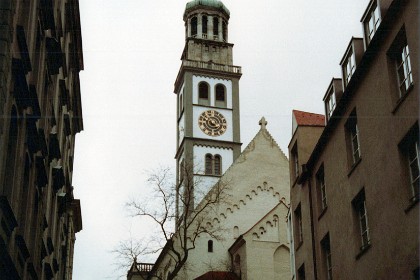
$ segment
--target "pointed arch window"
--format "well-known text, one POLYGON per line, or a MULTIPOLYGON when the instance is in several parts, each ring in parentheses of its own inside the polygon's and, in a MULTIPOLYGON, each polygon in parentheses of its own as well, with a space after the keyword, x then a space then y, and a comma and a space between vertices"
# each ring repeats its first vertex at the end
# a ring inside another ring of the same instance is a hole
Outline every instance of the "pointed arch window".
POLYGON ((221 84, 217 84, 215 90, 215 105, 219 107, 226 107, 226 90, 225 86, 221 84))
POLYGON ((192 19, 191 17, 191 35, 192 37, 196 37, 197 33, 197 17, 193 17, 192 19))

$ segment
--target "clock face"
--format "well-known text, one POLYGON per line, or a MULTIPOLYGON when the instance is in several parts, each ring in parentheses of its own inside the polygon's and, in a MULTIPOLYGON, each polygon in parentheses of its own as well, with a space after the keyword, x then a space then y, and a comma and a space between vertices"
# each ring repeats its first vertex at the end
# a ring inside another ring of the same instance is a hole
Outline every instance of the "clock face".
POLYGON ((200 129, 206 134, 210 136, 219 136, 225 133, 225 132, 227 128, 227 122, 223 115, 220 113, 214 110, 207 110, 202 113, 199 117, 198 122, 200 129))

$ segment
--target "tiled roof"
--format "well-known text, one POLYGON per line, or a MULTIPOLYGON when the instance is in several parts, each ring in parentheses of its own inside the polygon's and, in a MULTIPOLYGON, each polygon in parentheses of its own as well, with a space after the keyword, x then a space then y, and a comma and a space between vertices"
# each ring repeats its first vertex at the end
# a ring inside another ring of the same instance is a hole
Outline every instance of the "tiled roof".
POLYGON ((194 279, 195 280, 239 280, 240 278, 238 276, 231 272, 219 271, 210 271, 194 279))
POLYGON ((295 110, 293 110, 293 115, 295 116, 296 122, 298 126, 325 126, 325 117, 324 115, 307 112, 295 110))

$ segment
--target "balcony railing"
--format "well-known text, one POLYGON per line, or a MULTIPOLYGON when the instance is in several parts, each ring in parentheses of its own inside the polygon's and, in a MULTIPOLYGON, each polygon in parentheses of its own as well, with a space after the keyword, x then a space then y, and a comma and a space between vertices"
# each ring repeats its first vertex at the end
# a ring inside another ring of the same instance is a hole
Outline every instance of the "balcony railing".
POLYGON ((192 67, 204 69, 205 69, 228 72, 232 73, 241 74, 241 67, 239 66, 227 65, 223 64, 219 64, 211 62, 205 62, 189 60, 183 60, 182 65, 182 67, 192 67))
POLYGON ((137 269, 141 272, 150 272, 152 269, 154 264, 152 263, 136 263, 137 269))

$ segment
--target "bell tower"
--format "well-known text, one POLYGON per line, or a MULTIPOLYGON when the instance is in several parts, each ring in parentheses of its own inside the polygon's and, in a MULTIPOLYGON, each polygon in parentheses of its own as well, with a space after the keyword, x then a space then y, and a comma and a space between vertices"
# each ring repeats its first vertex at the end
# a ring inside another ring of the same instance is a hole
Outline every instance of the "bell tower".
POLYGON ((228 25, 230 13, 221 1, 215 0, 194 0, 187 3, 183 17, 185 24, 185 46, 181 57, 182 63, 175 82, 174 92, 177 96, 177 149, 175 157, 177 162, 177 216, 180 217, 185 211, 185 207, 188 203, 189 212, 198 203, 240 154, 239 80, 242 74, 240 66, 234 66, 232 56, 233 44, 228 42, 228 25))

